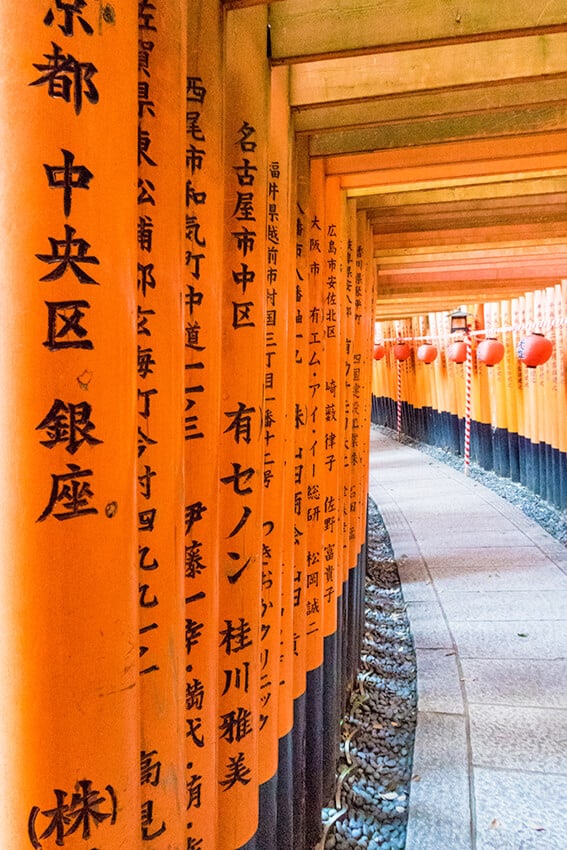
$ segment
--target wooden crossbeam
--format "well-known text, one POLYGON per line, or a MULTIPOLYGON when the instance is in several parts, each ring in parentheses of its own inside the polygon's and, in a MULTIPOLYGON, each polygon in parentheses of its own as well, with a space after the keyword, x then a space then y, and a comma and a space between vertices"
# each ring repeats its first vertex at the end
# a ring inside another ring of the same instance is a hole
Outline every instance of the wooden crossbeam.
POLYGON ((519 3, 515 0, 476 0, 459 4, 441 3, 436 0, 315 0, 286 0, 270 6, 270 20, 273 46, 272 62, 302 62, 325 56, 356 55, 386 51, 400 51, 426 45, 451 45, 490 39, 503 39, 536 32, 542 34, 565 30, 565 10, 562 3, 519 3))
POLYGON ((445 143, 466 140, 504 138, 567 129, 567 102, 533 107, 507 109, 489 114, 471 114, 466 116, 431 118, 425 116, 419 120, 367 128, 350 128, 310 136, 310 154, 314 157, 327 157, 345 153, 370 152, 445 143))
POLYGON ((419 119, 426 115, 432 118, 444 116, 465 116, 469 114, 484 114, 512 107, 523 108, 530 105, 555 103, 565 101, 567 86, 566 74, 526 81, 522 80, 505 80, 473 83, 459 87, 389 95, 373 98, 355 98, 347 102, 316 104, 303 104, 292 108, 295 133, 318 133, 342 128, 369 127, 419 119))
POLYGON ((295 107, 313 104, 333 103, 437 90, 480 84, 492 85, 496 82, 529 80, 563 74, 567 71, 567 31, 548 35, 539 35, 501 41, 486 41, 473 44, 462 44, 350 58, 346 57, 292 66, 290 78, 290 106, 295 107))

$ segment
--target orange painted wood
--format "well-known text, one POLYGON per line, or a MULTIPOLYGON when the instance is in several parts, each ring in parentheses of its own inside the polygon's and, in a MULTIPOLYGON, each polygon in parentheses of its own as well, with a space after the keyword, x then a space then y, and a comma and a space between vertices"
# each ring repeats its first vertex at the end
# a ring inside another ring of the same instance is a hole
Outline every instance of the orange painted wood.
MULTIPOLYGON (((374 266, 372 260, 372 230, 368 221, 365 221, 363 248, 363 278, 362 311, 360 351, 361 384, 360 443, 363 506, 367 506, 370 441, 370 431, 372 407, 371 389, 372 385, 372 360, 368 353, 372 350, 374 334, 373 307, 376 300, 377 283, 374 266)), ((364 509, 361 513, 360 528, 360 543, 361 549, 366 540, 366 512, 364 509)))
MULTIPOLYGON (((396 151, 396 163, 389 167, 386 159, 382 170, 377 167, 365 171, 363 162, 350 173, 348 157, 342 157, 336 161, 336 166, 332 160, 329 164, 329 174, 342 174, 341 183, 344 189, 365 189, 377 186, 406 185, 423 181, 463 180, 469 178, 520 173, 530 176, 536 173, 565 168, 566 149, 565 140, 561 139, 557 147, 557 152, 544 152, 522 157, 516 153, 510 159, 488 158, 481 157, 470 161, 449 161, 440 164, 435 162, 414 163, 414 156, 406 165, 398 160, 400 151, 396 151)), ((404 153, 411 152, 412 148, 403 148, 404 153)))
POLYGON ((221 21, 216 0, 200 0, 188 9, 186 100, 186 141, 184 255, 185 388, 184 433, 185 442, 184 543, 186 642, 184 659, 185 681, 186 802, 187 846, 216 850, 220 826, 217 811, 217 761, 219 725, 219 580, 219 443, 221 395, 221 338, 217 321, 221 310, 224 229, 222 219, 224 209, 222 144, 223 82, 221 21))
POLYGON ((369 235, 365 213, 358 213, 357 218, 357 226, 355 247, 353 305, 354 321, 352 365, 352 391, 353 395, 352 408, 351 465, 353 475, 351 487, 349 547, 351 566, 355 565, 365 538, 368 477, 368 451, 367 432, 369 428, 368 408, 365 396, 367 392, 365 364, 369 362, 373 335, 372 316, 368 309, 372 300, 373 285, 370 279, 368 259, 369 235))
MULTIPOLYGON (((284 67, 271 70, 270 135, 267 210, 268 221, 266 295, 266 391, 270 382, 268 364, 274 359, 268 357, 272 320, 277 338, 277 405, 273 418, 278 417, 278 433, 280 457, 279 484, 276 495, 271 487, 279 518, 277 560, 274 571, 280 575, 279 600, 274 596, 273 601, 279 612, 274 671, 276 675, 277 723, 276 740, 290 733, 293 725, 294 573, 293 567, 294 543, 293 529, 294 525, 295 451, 294 443, 295 427, 295 290, 292 282, 295 278, 295 195, 293 191, 294 169, 292 129, 286 107, 289 71, 284 67), (277 247, 277 255, 270 253, 270 247, 277 247), (270 231, 270 225, 277 225, 277 230, 270 231)), ((266 440, 267 446, 269 421, 266 414, 266 440)), ((270 547, 272 565, 275 559, 270 547)))
POLYGON ((184 715, 185 685, 182 662, 190 639, 184 605, 184 506, 181 497, 183 484, 184 344, 182 269, 185 177, 184 165, 186 90, 185 49, 186 24, 185 5, 179 0, 167 0, 139 15, 139 53, 147 56, 139 72, 138 97, 138 187, 138 523, 140 606, 140 629, 139 648, 142 697, 141 740, 142 840, 157 850, 184 845, 186 832, 185 743, 187 728, 184 715))
POLYGON ((343 259, 344 225, 339 181, 335 178, 325 179, 325 224, 323 282, 323 329, 325 340, 325 377, 323 397, 323 474, 321 479, 324 487, 322 512, 323 528, 322 563, 321 577, 323 588, 323 628, 325 637, 335 633, 337 626, 337 601, 342 593, 342 539, 339 535, 342 522, 340 503, 344 472, 343 454, 344 440, 344 420, 343 416, 344 386, 340 379, 343 370, 342 327, 345 298, 343 272, 343 259))
MULTIPOLYGON (((281 464, 278 493, 280 523, 278 556, 281 582, 279 604, 279 631, 277 648, 277 734, 280 739, 289 734, 293 726, 294 712, 294 529, 295 455, 296 369, 295 363, 296 255, 296 208, 293 133, 286 107, 289 70, 284 67, 272 70, 271 89, 271 121, 268 186, 268 225, 277 223, 279 229, 272 235, 277 239, 277 279, 273 280, 268 261, 266 284, 266 308, 278 310, 274 318, 278 334, 278 430, 281 443, 281 464)), ((270 341, 272 317, 266 312, 266 343, 270 341)), ((270 233, 268 229, 267 251, 270 247, 270 233)), ((268 365, 268 347, 266 353, 266 368, 268 365)))
POLYGON ((567 450, 567 430, 564 425, 563 408, 561 401, 561 388, 566 386, 567 372, 567 359, 564 354, 567 349, 567 325, 563 323, 567 318, 567 278, 555 287, 555 317, 558 322, 562 322, 556 329, 554 337, 556 357, 556 377, 559 395, 557 412, 558 420, 558 442, 557 447, 563 452, 567 450))
POLYGON ((297 190, 295 224, 296 248, 296 269, 294 293, 294 353, 293 360, 295 380, 294 429, 294 462, 293 523, 294 548, 293 553, 293 613, 294 699, 305 693, 307 661, 306 612, 306 573, 305 566, 307 558, 307 457, 309 441, 308 411, 309 397, 309 300, 309 194, 310 180, 308 150, 306 141, 297 140, 296 157, 297 190))
POLYGON ((323 662, 323 571, 322 563, 323 535, 325 431, 324 410, 325 399, 324 392, 326 376, 326 349, 324 319, 324 278, 326 221, 325 212, 325 182, 324 167, 322 161, 311 161, 309 218, 307 226, 309 275, 308 282, 308 349, 307 448, 304 464, 306 479, 306 523, 307 552, 304 567, 306 574, 305 608, 306 612, 307 671, 316 670, 323 662))
POLYGON ((267 220, 265 250, 266 266, 265 289, 265 317, 263 440, 264 451, 262 565, 262 602, 260 622, 260 679, 259 780, 261 784, 272 778, 277 771, 280 722, 279 713, 281 680, 280 661, 286 652, 287 688, 290 698, 285 709, 289 715, 291 700, 292 673, 291 669, 292 577, 290 546, 285 544, 292 539, 286 524, 291 518, 291 501, 286 504, 285 495, 292 496, 288 482, 294 457, 288 455, 286 424, 292 399, 288 378, 290 348, 289 332, 289 289, 287 285, 292 267, 290 262, 289 201, 289 122, 286 104, 288 79, 283 68, 271 74, 271 89, 269 143, 267 170, 267 220), (282 645, 283 608, 286 608, 286 638, 282 645))
POLYGON ((495 427, 508 429, 508 409, 510 402, 507 398, 506 369, 505 360, 512 355, 509 348, 507 335, 494 333, 494 329, 502 327, 500 304, 497 302, 492 304, 486 304, 484 308, 486 333, 487 338, 494 336, 505 346, 503 360, 494 366, 486 369, 486 393, 490 404, 491 424, 495 427))
POLYGON ((268 71, 265 53, 266 9, 255 7, 226 15, 225 68, 225 99, 224 148, 225 221, 223 275, 223 299, 220 323, 222 338, 222 363, 220 453, 219 690, 218 725, 219 729, 218 792, 218 817, 223 826, 218 838, 219 850, 232 850, 247 842, 256 832, 258 820, 259 757, 258 742, 262 712, 260 703, 263 498, 264 435, 263 416, 264 357, 258 355, 264 349, 266 256, 265 251, 267 161, 269 120, 268 71))
POLYGON ((0 751, 3 769, 0 809, 3 845, 17 847, 95 846, 118 850, 127 836, 138 842, 140 815, 137 644, 137 556, 135 510, 135 315, 136 6, 122 3, 120 19, 104 20, 91 6, 69 20, 55 7, 30 4, 17 10, 4 1, 0 7, 7 23, 2 39, 4 73, 0 102, 5 118, 0 136, 2 302, 3 328, 0 347, 2 463, 0 467, 3 618, 1 648, 2 725, 0 751), (77 74, 57 74, 54 69, 73 55, 77 74), (85 807, 99 814, 99 822, 82 818, 85 807))
MULTIPOLYGON (((383 172, 393 169, 405 169, 440 167, 437 176, 448 177, 453 166, 459 167, 454 176, 466 174, 466 163, 478 164, 471 167, 491 170, 479 173, 502 173, 508 171, 527 171, 539 168, 537 164, 540 157, 564 156, 567 151, 567 131, 562 130, 551 133, 533 133, 529 137, 449 142, 442 145, 431 145, 333 157, 326 158, 327 175, 339 174, 344 175, 355 173, 362 175, 367 182, 361 185, 375 185, 379 183, 374 172, 383 172), (510 169, 512 159, 515 165, 510 169)), ((564 167, 564 159, 558 158, 556 167, 564 167)), ((402 182, 414 182, 418 178, 414 176, 402 182)))
POLYGON ((404 247, 415 248, 436 245, 439 250, 443 250, 443 246, 447 246, 446 250, 452 250, 461 246, 473 246, 482 248, 485 243, 492 251, 498 242, 506 246, 528 240, 528 244, 546 244, 546 240, 563 240, 567 232, 567 225, 563 222, 548 222, 544 224, 533 222, 529 224, 500 225, 496 227, 485 227, 445 229, 440 231, 421 231, 417 233, 400 232, 385 234, 376 233, 374 237, 374 245, 376 251, 404 248, 404 247))
POLYGON ((354 533, 353 516, 351 516, 351 505, 356 493, 356 475, 354 459, 353 420, 354 391, 352 377, 354 366, 355 306, 356 249, 357 241, 357 215, 355 202, 349 202, 348 219, 348 234, 345 273, 345 292, 344 329, 341 377, 344 392, 343 411, 344 446, 344 469, 341 494, 342 512, 343 581, 348 582, 350 571, 355 565, 353 558, 354 545, 352 541, 354 533))
MULTIPOLYGON (((503 340, 506 347, 506 355, 504 359, 504 378, 506 413, 506 427, 513 433, 519 433, 519 429, 522 418, 519 394, 516 387, 517 383, 517 374, 519 365, 516 361, 515 351, 518 340, 515 333, 508 332, 503 340)), ((500 304, 500 319, 502 327, 510 327, 514 320, 512 300, 502 300, 500 304)))

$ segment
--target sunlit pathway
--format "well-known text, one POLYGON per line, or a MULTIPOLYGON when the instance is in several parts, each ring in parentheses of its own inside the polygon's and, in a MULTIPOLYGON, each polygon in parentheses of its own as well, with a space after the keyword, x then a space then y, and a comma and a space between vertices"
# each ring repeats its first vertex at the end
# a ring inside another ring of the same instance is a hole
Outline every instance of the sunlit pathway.
POLYGON ((564 850, 567 846, 567 550, 525 515, 490 490, 423 453, 371 429, 370 494, 378 506, 388 530, 399 569, 417 655, 418 679, 418 719, 406 850, 564 850))

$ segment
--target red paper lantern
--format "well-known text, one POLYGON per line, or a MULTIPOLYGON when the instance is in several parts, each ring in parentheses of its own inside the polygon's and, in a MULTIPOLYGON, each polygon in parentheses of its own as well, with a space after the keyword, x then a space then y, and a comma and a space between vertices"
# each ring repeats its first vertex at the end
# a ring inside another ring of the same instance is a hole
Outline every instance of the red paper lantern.
POLYGON ((450 361, 460 364, 465 362, 467 355, 467 344, 463 340, 450 344, 447 350, 447 356, 450 361))
POLYGON ((518 358, 529 368, 534 368, 547 362, 551 356, 553 348, 553 342, 540 333, 532 333, 520 341, 517 351, 518 358))
POLYGON ((501 362, 504 356, 505 348, 502 343, 494 338, 487 338, 479 343, 477 350, 477 359, 481 362, 485 363, 486 366, 491 367, 501 362))
POLYGON ((401 340, 394 344, 393 348, 394 356, 398 361, 402 361, 406 360, 410 357, 411 353, 411 349, 409 345, 406 341, 401 340))
POLYGON ((373 359, 377 360, 381 360, 385 355, 386 350, 384 345, 379 343, 375 343, 373 351, 373 359))
POLYGON ((422 362, 428 364, 432 362, 436 359, 438 352, 437 347, 430 343, 426 343, 419 346, 417 350, 417 358, 422 362))

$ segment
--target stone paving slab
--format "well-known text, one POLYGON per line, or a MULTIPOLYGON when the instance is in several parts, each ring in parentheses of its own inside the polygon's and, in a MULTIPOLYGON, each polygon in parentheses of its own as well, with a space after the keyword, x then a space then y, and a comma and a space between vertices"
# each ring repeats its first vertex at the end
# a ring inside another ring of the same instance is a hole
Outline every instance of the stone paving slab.
POLYGON ((492 592, 464 591, 447 591, 443 593, 443 608, 449 620, 465 620, 469 622, 476 620, 496 620, 503 621, 520 618, 526 621, 562 621, 562 625, 557 627, 567 632, 567 590, 532 590, 492 592))
POLYGON ((410 813, 405 850, 472 850, 470 823, 469 788, 466 753, 467 743, 464 717, 451 714, 440 714, 433 712, 419 713, 413 764, 413 777, 410 794, 410 813))
POLYGON ((452 623, 452 632, 455 640, 459 647, 459 653, 461 657, 493 659, 511 658, 518 659, 528 658, 551 659, 567 657, 567 634, 559 629, 557 622, 537 622, 526 620, 509 620, 505 622, 491 622, 481 621, 471 622, 461 621, 452 623))
POLYGON ((416 647, 416 656, 418 675, 418 683, 419 705, 421 711, 463 715, 464 711, 463 695, 459 680, 459 674, 455 652, 450 649, 427 649, 416 647))
POLYGON ((524 657, 520 659, 466 658, 461 655, 460 659, 463 678, 469 704, 481 703, 567 709, 567 659, 562 658, 533 659, 524 657), (518 681, 522 681, 523 687, 518 690, 518 681))
POLYGON ((565 850, 567 843, 567 776, 549 776, 534 773, 520 774, 508 771, 480 769, 474 769, 474 784, 476 803, 477 850, 565 850))
POLYGON ((403 597, 406 602, 410 602, 423 601, 433 603, 437 602, 435 591, 429 574, 421 558, 401 556, 397 562, 398 570, 403 587, 403 597))
POLYGON ((502 550, 483 546, 460 550, 458 564, 456 564, 454 551, 448 553, 437 544, 432 548, 427 547, 425 551, 428 561, 430 574, 434 576, 437 589, 441 592, 452 589, 453 584, 466 591, 481 590, 509 591, 518 590, 567 590, 567 576, 557 569, 557 565, 538 549, 531 546, 513 546, 502 550))
MULTIPOLYGON (((474 530, 459 529, 452 532, 452 540, 450 544, 451 551, 459 555, 460 550, 469 549, 477 545, 483 548, 498 549, 506 549, 520 546, 533 547, 530 541, 525 538, 520 538, 517 529, 502 530, 496 522, 493 526, 484 528, 480 525, 474 530)), ((439 537, 446 531, 446 520, 428 523, 425 519, 419 523, 412 523, 411 527, 413 532, 418 536, 429 534, 439 537)), ((426 546, 423 554, 428 554, 426 546)), ((435 542, 435 536, 431 539, 435 542)))
POLYGON ((567 774, 567 710, 546 707, 537 707, 468 704, 472 759, 475 766, 499 768, 527 772, 534 770, 544 773, 567 774))
POLYGON ((408 602, 407 611, 414 643, 416 648, 434 649, 441 648, 452 651, 455 646, 445 620, 436 600, 432 602, 408 602))

